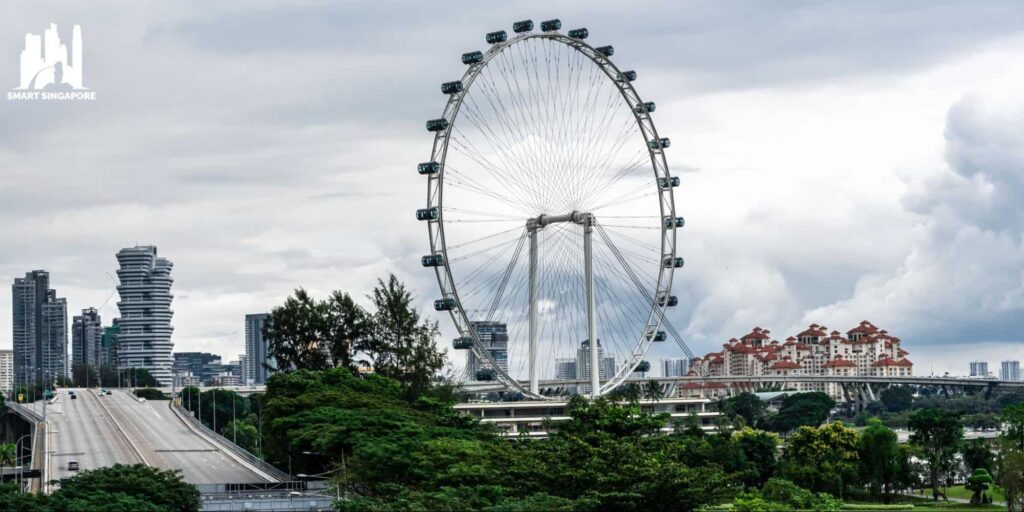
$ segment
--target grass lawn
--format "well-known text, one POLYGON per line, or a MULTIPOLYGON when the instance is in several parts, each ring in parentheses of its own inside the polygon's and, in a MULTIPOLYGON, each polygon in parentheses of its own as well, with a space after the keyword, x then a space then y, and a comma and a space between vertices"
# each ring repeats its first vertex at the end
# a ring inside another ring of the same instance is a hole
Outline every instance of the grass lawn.
MULTIPOLYGON (((973 494, 973 492, 966 489, 962 484, 957 486, 945 488, 945 491, 948 497, 952 498, 956 498, 969 500, 973 494)), ((986 492, 994 501, 1000 502, 1004 502, 1005 498, 1001 489, 994 487, 986 492)), ((925 489, 925 497, 930 497, 931 493, 930 489, 925 489)))

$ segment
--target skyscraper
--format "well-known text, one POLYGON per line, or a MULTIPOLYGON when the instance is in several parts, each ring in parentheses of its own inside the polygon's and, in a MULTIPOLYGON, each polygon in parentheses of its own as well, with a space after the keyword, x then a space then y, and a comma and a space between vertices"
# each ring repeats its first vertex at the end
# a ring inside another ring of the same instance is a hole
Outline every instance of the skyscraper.
POLYGON ((12 287, 13 323, 13 349, 15 386, 20 385, 45 382, 52 385, 57 378, 67 375, 67 308, 65 299, 56 297, 56 291, 49 288, 49 274, 41 269, 27 273, 24 278, 16 278, 12 287))
POLYGON ((556 360, 556 380, 575 380, 577 377, 577 372, 576 359, 562 358, 556 360))
POLYGON ((99 369, 101 362, 101 349, 103 342, 103 330, 101 318, 98 312, 95 308, 82 309, 82 314, 74 316, 72 322, 72 365, 88 365, 94 373, 99 369))
POLYGON ((117 338, 120 332, 119 320, 115 319, 112 325, 104 328, 101 340, 101 346, 99 352, 99 366, 116 368, 117 364, 117 338))
POLYGON ((243 383, 251 382, 257 385, 265 384, 269 375, 276 366, 276 361, 270 354, 268 350, 268 341, 263 335, 262 328, 269 317, 268 313, 245 314, 245 362, 243 372, 243 383))
POLYGON ((1001 362, 1001 366, 1000 379, 1006 381, 1020 381, 1020 362, 1016 360, 1007 360, 1001 362))
POLYGON ((986 361, 973 361, 969 363, 971 377, 986 377, 989 375, 988 364, 986 361))
MULTIPOLYGON (((584 340, 577 351, 576 367, 577 373, 577 379, 587 382, 591 379, 590 350, 590 344, 589 340, 584 340)), ((599 378, 602 382, 609 379, 614 375, 615 369, 615 362, 613 357, 604 357, 603 350, 600 340, 598 340, 597 345, 599 364, 599 378)), ((583 384, 580 389, 580 393, 589 393, 590 384, 583 384)))
POLYGON ((12 350, 0 350, 0 391, 9 391, 13 389, 14 379, 14 370, 13 363, 14 359, 12 350))
POLYGON ((163 385, 170 386, 172 380, 171 369, 173 362, 171 353, 173 348, 171 319, 173 314, 171 307, 173 296, 170 292, 173 281, 171 277, 172 261, 157 256, 157 248, 153 246, 138 246, 119 250, 117 257, 120 267, 117 272, 120 283, 117 288, 120 298, 118 306, 120 312, 118 342, 118 368, 144 368, 163 385))
POLYGON ((685 376, 689 370, 689 363, 688 359, 682 358, 675 359, 665 359, 662 361, 663 371, 663 377, 678 377, 685 376))
MULTIPOLYGON (((508 371, 508 341, 507 324, 493 321, 473 321, 471 325, 484 349, 488 351, 501 370, 508 371)), ((473 351, 469 351, 467 366, 467 370, 471 379, 475 378, 476 372, 488 366, 485 362, 479 359, 473 351)))

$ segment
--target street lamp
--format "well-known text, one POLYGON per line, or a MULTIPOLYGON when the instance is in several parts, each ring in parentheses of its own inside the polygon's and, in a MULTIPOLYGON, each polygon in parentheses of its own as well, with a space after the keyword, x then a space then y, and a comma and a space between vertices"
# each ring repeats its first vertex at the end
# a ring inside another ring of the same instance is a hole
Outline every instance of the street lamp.
MULTIPOLYGON (((32 437, 33 434, 27 434, 22 436, 17 440, 15 444, 16 450, 16 459, 23 458, 22 453, 24 446, 25 445, 21 444, 24 439, 28 437, 32 437), (17 448, 20 444, 22 449, 17 448)), ((20 477, 23 472, 19 471, 16 478, 17 478, 19 492, 22 492, 23 478, 20 477)), ((15 462, 17 465, 17 460, 15 462)))

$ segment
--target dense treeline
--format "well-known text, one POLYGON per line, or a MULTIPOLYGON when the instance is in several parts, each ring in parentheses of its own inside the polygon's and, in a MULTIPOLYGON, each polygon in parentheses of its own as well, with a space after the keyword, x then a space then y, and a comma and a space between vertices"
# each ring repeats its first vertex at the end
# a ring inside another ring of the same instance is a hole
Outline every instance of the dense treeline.
POLYGON ((0 484, 0 510, 23 512, 78 512, 91 511, 118 512, 198 512, 201 508, 200 496, 196 488, 182 480, 180 471, 165 471, 142 465, 119 465, 82 472, 64 481, 50 494, 39 494, 21 493, 14 483, 0 484))
POLYGON ((900 491, 930 486, 937 500, 950 483, 967 483, 980 504, 992 484, 1000 482, 1010 500, 1019 502, 1024 482, 1024 420, 1024 406, 1001 407, 999 420, 1012 425, 996 452, 976 442, 964 443, 962 415, 929 407, 900 391, 883 394, 884 407, 906 413, 912 443, 899 444, 896 433, 878 419, 864 418, 862 431, 827 419, 836 404, 823 393, 803 393, 787 396, 778 411, 767 411, 754 395, 740 395, 719 403, 723 413, 714 432, 703 431, 694 418, 673 422, 668 415, 644 413, 638 405, 639 398, 660 399, 660 387, 641 384, 623 387, 610 398, 590 401, 575 396, 567 406, 567 420, 548 424, 549 438, 509 440, 484 424, 454 411, 454 391, 436 378, 445 358, 436 348, 437 326, 421 320, 405 287, 392 276, 369 295, 373 311, 363 310, 348 294, 337 292, 321 302, 300 290, 272 313, 266 333, 282 371, 270 377, 265 395, 246 399, 229 392, 185 389, 183 402, 229 438, 228 426, 257 425, 253 444, 267 460, 294 473, 329 476, 344 498, 336 505, 343 510, 691 510, 728 505, 734 510, 837 510, 844 499, 892 501, 900 491))

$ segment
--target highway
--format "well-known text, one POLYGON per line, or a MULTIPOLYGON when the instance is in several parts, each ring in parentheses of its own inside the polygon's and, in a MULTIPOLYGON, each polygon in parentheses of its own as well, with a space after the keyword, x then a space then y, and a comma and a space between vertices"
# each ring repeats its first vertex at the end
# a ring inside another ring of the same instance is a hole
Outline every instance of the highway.
MULTIPOLYGON (((266 482, 270 480, 225 453, 222 449, 195 433, 169 409, 167 401, 140 402, 124 391, 114 390, 109 396, 98 396, 95 390, 75 389, 79 398, 71 400, 67 389, 61 389, 56 403, 48 406, 47 420, 50 427, 50 478, 61 479, 75 474, 67 469, 67 461, 78 460, 81 470, 93 469, 118 463, 132 464, 140 462, 163 469, 180 469, 186 482, 194 484, 266 482)), ((41 412, 41 403, 35 403, 34 407, 41 412)))

